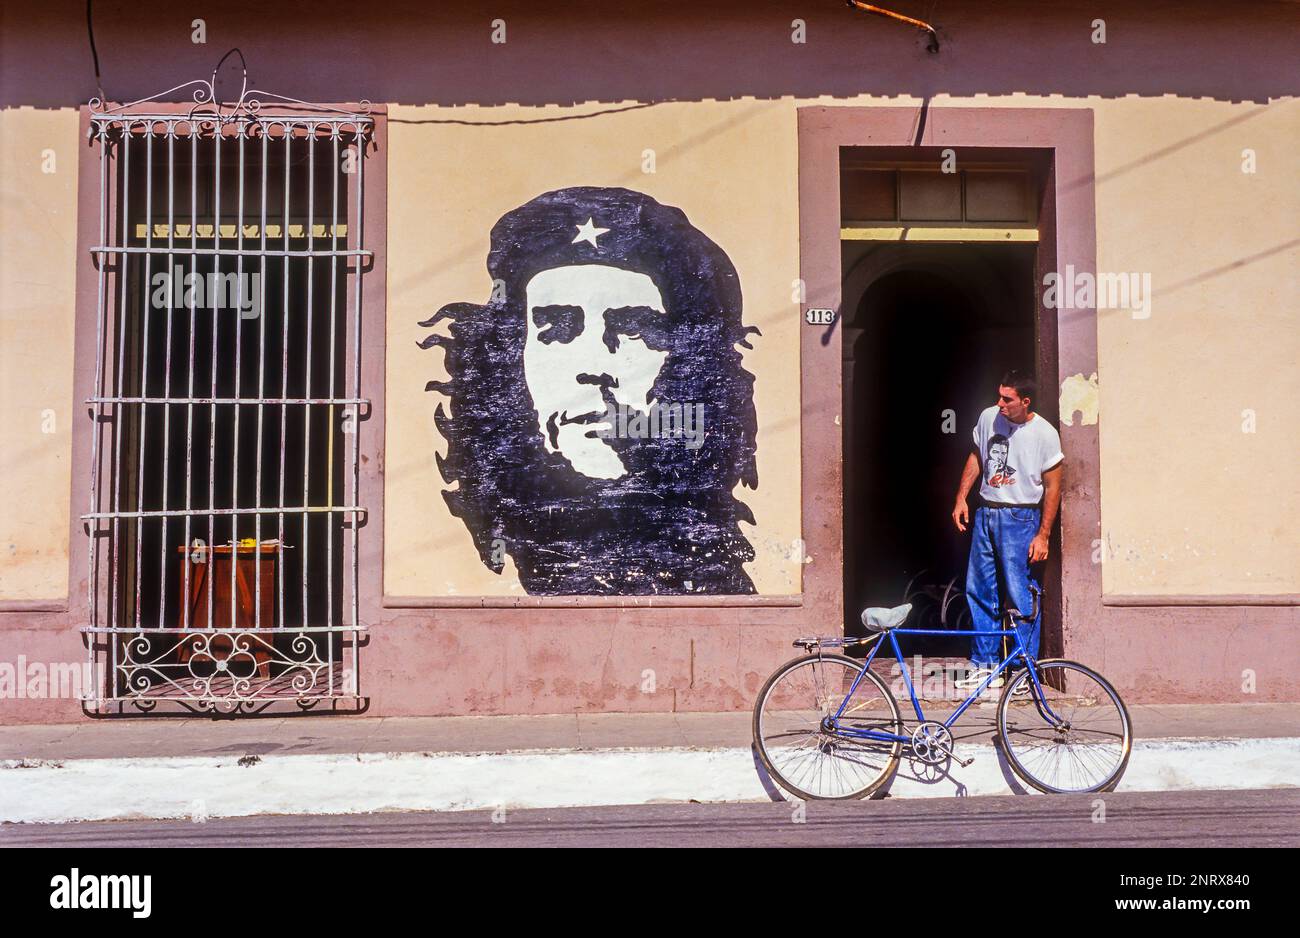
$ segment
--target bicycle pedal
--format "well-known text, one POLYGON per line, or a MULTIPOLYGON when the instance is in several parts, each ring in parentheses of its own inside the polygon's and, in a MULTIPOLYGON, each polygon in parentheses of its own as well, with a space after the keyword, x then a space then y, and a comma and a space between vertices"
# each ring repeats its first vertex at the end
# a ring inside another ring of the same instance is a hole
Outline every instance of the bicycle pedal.
POLYGON ((970 766, 975 761, 974 757, 962 759, 953 755, 953 758, 960 767, 965 768, 970 766))

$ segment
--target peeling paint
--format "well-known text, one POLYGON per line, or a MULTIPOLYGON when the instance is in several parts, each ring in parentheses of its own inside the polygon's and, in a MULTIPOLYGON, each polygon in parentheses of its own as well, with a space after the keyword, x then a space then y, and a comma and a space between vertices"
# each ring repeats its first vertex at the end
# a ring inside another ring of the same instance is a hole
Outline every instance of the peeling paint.
POLYGON ((1099 392, 1098 375, 1095 371, 1090 377, 1085 378, 1082 373, 1070 376, 1062 382, 1059 403, 1060 422, 1066 426, 1074 426, 1074 412, 1079 411, 1081 425, 1096 425, 1098 421, 1099 407, 1099 392))

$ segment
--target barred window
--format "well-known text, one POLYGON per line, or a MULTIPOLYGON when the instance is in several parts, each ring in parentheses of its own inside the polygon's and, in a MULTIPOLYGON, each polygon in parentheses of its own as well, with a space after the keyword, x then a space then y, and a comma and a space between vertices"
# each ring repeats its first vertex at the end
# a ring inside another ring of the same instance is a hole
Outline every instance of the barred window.
POLYGON ((361 238, 367 147, 373 140, 373 119, 364 113, 313 107, 260 106, 243 100, 233 108, 141 105, 91 113, 91 142, 98 150, 100 185, 97 324, 90 507, 84 518, 91 538, 89 648, 97 679, 92 696, 99 710, 154 709, 164 701, 194 710, 258 710, 285 700, 305 709, 326 700, 358 696, 358 529, 360 521, 357 420, 366 412, 360 371, 361 281, 371 258, 361 238))

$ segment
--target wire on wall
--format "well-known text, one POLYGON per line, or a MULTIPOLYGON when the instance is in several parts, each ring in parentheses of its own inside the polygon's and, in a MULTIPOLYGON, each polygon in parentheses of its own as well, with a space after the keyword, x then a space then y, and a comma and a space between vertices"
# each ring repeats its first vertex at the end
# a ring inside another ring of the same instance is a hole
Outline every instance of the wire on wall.
POLYGON ((93 0, 87 0, 86 7, 86 17, 89 41, 93 62, 98 96, 101 101, 106 100, 102 82, 99 59, 95 39, 93 25, 93 0))
POLYGON ((888 18, 911 25, 929 34, 929 41, 927 48, 929 52, 934 53, 939 52, 939 42, 936 30, 929 23, 858 0, 846 0, 847 6, 861 11, 888 18))

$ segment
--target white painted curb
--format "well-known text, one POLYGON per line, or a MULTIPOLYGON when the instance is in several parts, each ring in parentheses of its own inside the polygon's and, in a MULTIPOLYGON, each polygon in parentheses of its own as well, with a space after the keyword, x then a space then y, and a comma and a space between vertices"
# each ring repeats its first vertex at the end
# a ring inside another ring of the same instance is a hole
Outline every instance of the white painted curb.
MULTIPOLYGON (((0 761, 0 822, 41 822, 142 818, 206 818, 278 814, 348 814, 393 811, 563 807, 697 801, 710 802, 768 800, 773 794, 750 749, 564 750, 497 753, 310 755, 265 756, 247 766, 236 757, 93 759, 35 763, 0 761)), ((1170 739, 1136 742, 1120 791, 1139 791, 1294 787, 1300 784, 1300 738, 1232 740, 1170 739)), ((1001 795, 1025 791, 990 745, 958 745, 958 755, 976 762, 936 781, 921 781, 904 758, 890 792, 892 798, 1001 795)))

